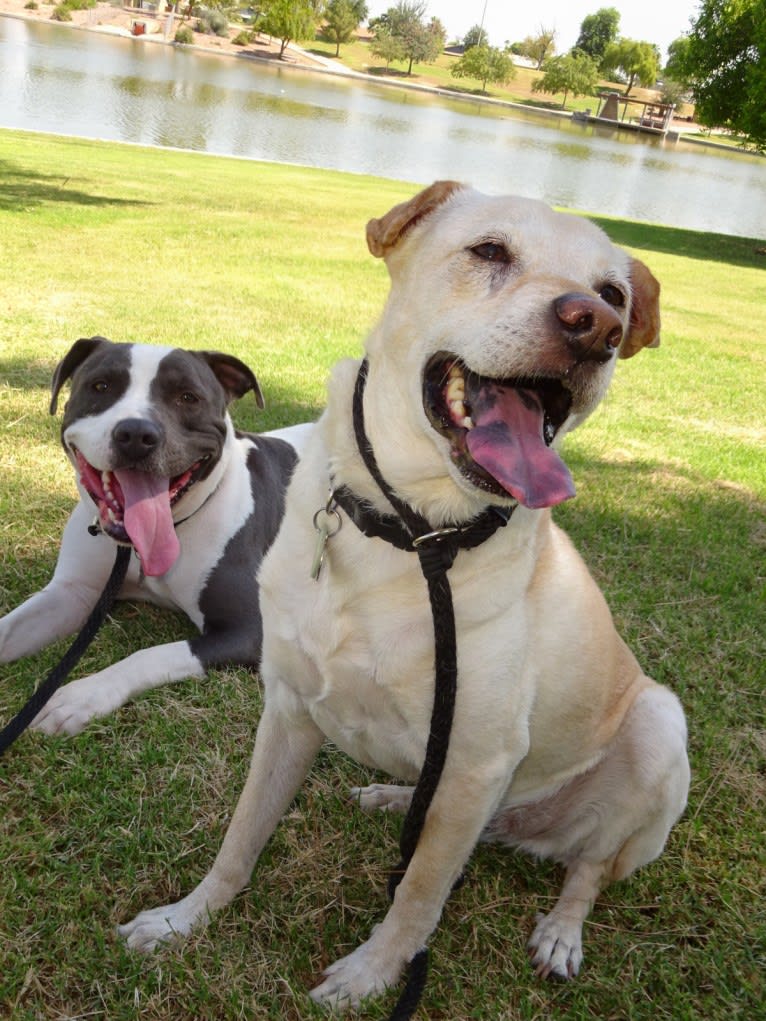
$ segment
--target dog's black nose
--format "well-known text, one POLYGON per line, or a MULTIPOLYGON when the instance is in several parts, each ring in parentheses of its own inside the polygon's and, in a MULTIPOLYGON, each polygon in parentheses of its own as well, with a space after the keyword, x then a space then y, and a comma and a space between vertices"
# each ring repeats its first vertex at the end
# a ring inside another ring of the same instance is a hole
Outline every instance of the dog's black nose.
POLYGON ((112 431, 112 440, 115 447, 123 456, 131 461, 139 461, 147 457, 154 451, 161 441, 161 430, 153 421, 146 419, 133 418, 120 421, 112 431))
POLYGON ((561 296, 554 301, 555 314, 563 328, 564 339, 578 361, 586 360, 604 362, 609 360, 622 340, 622 323, 616 311, 599 297, 573 292, 561 296))

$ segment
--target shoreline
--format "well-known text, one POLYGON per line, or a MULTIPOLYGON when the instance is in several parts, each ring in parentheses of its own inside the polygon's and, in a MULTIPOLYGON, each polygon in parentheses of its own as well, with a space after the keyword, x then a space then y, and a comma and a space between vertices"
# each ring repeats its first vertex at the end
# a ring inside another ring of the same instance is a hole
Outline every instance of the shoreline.
MULTIPOLYGON (((543 118, 573 120, 572 111, 551 109, 488 96, 457 93, 437 85, 357 71, 324 57, 309 52, 293 43, 288 43, 285 51, 289 56, 280 57, 280 42, 259 32, 254 42, 242 47, 231 41, 245 26, 238 25, 230 30, 227 38, 194 32, 195 42, 190 44, 178 44, 164 35, 170 13, 161 15, 143 9, 121 6, 100 0, 95 7, 72 12, 72 21, 54 23, 65 28, 96 32, 139 42, 172 46, 183 45, 185 49, 209 56, 215 55, 332 75, 382 86, 398 88, 457 101, 482 104, 543 118), (144 23, 145 30, 136 36, 132 29, 135 22, 144 23)), ((736 155, 761 156, 765 154, 700 137, 697 131, 683 130, 682 124, 671 126, 666 139, 673 146, 679 141, 736 155)), ((54 0, 38 0, 40 5, 35 11, 25 8, 25 0, 0 0, 0 16, 35 22, 48 22, 55 4, 54 0)), ((618 123, 614 125, 615 133, 626 129, 618 123)), ((191 19, 185 23, 191 28, 191 19)))

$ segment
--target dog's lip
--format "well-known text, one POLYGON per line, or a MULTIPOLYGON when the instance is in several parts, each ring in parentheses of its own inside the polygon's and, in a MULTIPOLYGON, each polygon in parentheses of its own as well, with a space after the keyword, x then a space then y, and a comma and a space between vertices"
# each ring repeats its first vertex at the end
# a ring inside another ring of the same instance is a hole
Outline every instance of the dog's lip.
POLYGON ((493 476, 474 460, 468 449, 467 438, 473 424, 471 417, 471 393, 476 394, 484 386, 491 384, 501 388, 533 392, 539 399, 544 412, 543 438, 546 445, 550 446, 559 430, 570 414, 573 398, 573 394, 565 378, 546 375, 510 377, 492 377, 483 375, 470 368, 461 357, 446 351, 440 351, 433 355, 426 364, 423 372, 423 404, 425 413, 433 429, 450 442, 452 461, 464 477, 477 488, 494 495, 508 498, 508 493, 493 476), (449 399, 448 391, 451 375, 463 380, 464 396, 449 399))
MULTIPOLYGON (((124 505, 119 484, 113 469, 99 469, 90 463, 75 445, 71 445, 70 449, 75 459, 82 483, 98 509, 102 528, 105 532, 118 541, 130 543, 130 539, 124 527, 124 505)), ((171 507, 175 506, 181 499, 204 474, 209 454, 193 463, 182 472, 170 478, 168 482, 168 496, 171 507)))

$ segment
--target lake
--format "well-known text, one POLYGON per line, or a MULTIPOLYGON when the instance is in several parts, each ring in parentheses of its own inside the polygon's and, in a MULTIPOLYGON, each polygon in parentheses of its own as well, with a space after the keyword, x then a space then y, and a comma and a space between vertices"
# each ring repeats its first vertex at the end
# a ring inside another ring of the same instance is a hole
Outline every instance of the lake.
POLYGON ((593 213, 727 234, 766 237, 766 159, 574 122, 568 119, 499 108, 468 98, 454 99, 249 59, 209 55, 179 47, 77 30, 60 25, 0 17, 0 126, 167 147, 370 174, 424 184, 439 178, 457 178, 492 193, 513 192, 593 213))

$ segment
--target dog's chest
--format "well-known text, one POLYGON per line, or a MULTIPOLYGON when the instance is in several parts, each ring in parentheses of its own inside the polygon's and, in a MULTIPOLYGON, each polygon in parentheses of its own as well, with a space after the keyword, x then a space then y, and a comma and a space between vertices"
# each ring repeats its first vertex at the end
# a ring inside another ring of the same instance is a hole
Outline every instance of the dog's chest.
MULTIPOLYGON (((415 780, 422 765, 433 703, 435 633, 427 586, 415 554, 398 552, 377 540, 363 539, 331 548, 319 583, 296 574, 290 586, 282 573, 281 592, 291 591, 291 598, 274 621, 265 606, 264 676, 268 686, 272 664, 279 667, 276 672, 299 697, 323 733, 355 759, 405 780, 415 780)), ((480 690, 484 682, 476 669, 496 609, 488 598, 480 576, 458 563, 452 573, 462 687, 480 690)), ((288 572, 309 555, 291 544, 292 564, 281 563, 288 572)), ((261 580, 269 603, 272 562, 261 580)), ((508 627, 504 637, 512 642, 514 627, 508 627)))
POLYGON ((407 780, 418 775, 428 731, 433 693, 434 636, 423 579, 407 570, 395 580, 373 582, 359 591, 331 587, 321 600, 302 632, 301 646, 316 668, 318 683, 301 694, 315 722, 332 741, 357 760, 407 780))

